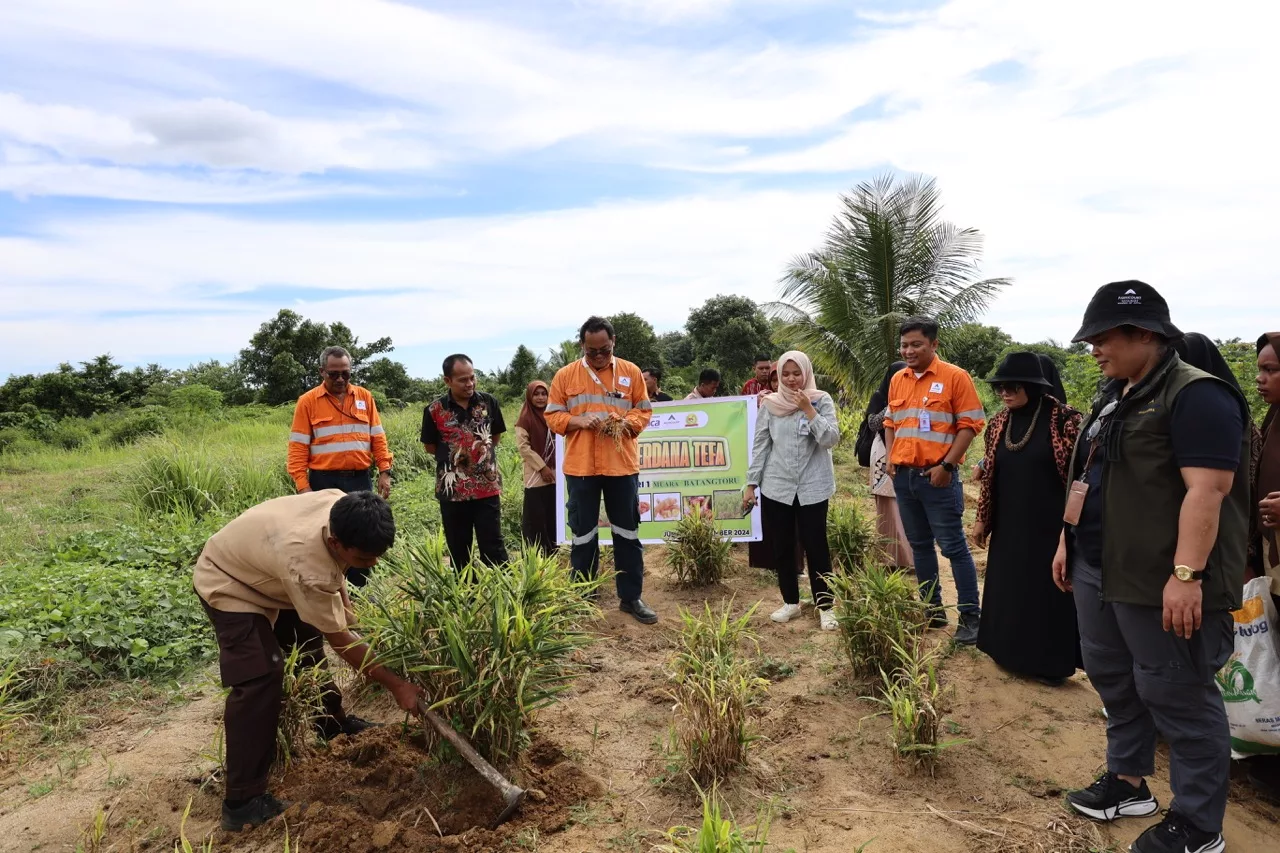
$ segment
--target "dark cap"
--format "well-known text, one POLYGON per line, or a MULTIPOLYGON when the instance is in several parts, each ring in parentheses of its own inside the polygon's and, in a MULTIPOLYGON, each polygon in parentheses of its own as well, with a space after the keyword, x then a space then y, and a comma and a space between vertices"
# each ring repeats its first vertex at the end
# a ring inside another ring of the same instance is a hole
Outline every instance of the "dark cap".
POLYGON ((1081 327, 1072 340, 1078 342, 1118 327, 1129 325, 1157 333, 1171 340, 1181 338, 1183 333, 1171 323, 1167 302, 1152 286, 1137 280, 1108 283, 1097 290, 1086 309, 1081 327))
POLYGON ((986 381, 993 384, 1006 383, 1033 384, 1045 386, 1049 386, 1050 382, 1044 376, 1042 365, 1037 355, 1031 352, 1015 352, 1006 356, 994 373, 986 381))

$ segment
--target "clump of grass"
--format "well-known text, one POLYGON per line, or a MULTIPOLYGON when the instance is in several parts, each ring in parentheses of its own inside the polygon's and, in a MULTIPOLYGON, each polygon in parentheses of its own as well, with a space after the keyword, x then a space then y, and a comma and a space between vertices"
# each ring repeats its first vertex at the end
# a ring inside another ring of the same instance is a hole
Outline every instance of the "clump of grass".
POLYGON ((32 700, 26 698, 28 687, 25 681, 24 672, 19 663, 19 659, 15 656, 8 661, 0 672, 0 761, 8 761, 8 744, 15 732, 28 718, 32 700))
POLYGON ((700 617, 681 609, 677 651, 671 662, 672 696, 676 703, 673 737, 683 768, 697 784, 707 784, 724 777, 746 761, 748 750, 756 738, 751 730, 749 714, 767 688, 768 682, 756 674, 755 662, 743 650, 744 646, 756 647, 756 637, 748 626, 756 607, 736 619, 731 616, 732 601, 716 614, 706 604, 700 617))
POLYGON ((852 501, 837 501, 832 504, 828 518, 828 539, 834 568, 851 574, 871 565, 883 563, 883 552, 874 520, 864 516, 852 501))
POLYGON ((870 698, 884 706, 892 722, 891 740, 896 757, 912 772, 923 769, 931 774, 943 750, 964 742, 960 740, 940 741, 942 688, 937 678, 936 653, 923 651, 918 645, 910 648, 895 644, 894 649, 898 664, 891 670, 881 670, 882 696, 870 698))
POLYGON ((757 853, 767 848, 770 818, 767 810, 760 814, 755 825, 741 829, 731 818, 723 817, 721 801, 714 787, 709 795, 699 788, 702 805, 702 821, 697 827, 683 826, 674 827, 665 834, 668 844, 658 845, 655 849, 664 853, 757 853))
POLYGON ((289 767, 294 760, 310 753, 316 741, 316 724, 325 714, 323 703, 323 690, 330 680, 329 673, 322 667, 305 665, 300 660, 301 649, 295 646, 284 660, 283 695, 276 741, 276 767, 282 770, 289 767))
POLYGON ((727 537, 723 536, 710 513, 692 512, 679 521, 674 531, 667 541, 667 562, 674 571, 677 582, 683 586, 705 586, 722 582, 732 563, 732 543, 727 537))
POLYGON ((855 574, 836 570, 828 578, 844 652, 856 677, 867 679, 877 678, 884 671, 893 672, 900 663, 899 647, 915 651, 927 622, 927 607, 918 599, 915 581, 899 571, 872 563, 855 574))
POLYGON ((598 612, 586 596, 598 586, 598 581, 575 582, 556 560, 529 550, 506 565, 492 567, 477 563, 457 570, 445 563, 443 538, 437 536, 422 545, 414 545, 387 560, 362 597, 359 619, 379 653, 379 661, 402 673, 426 691, 428 704, 451 720, 492 763, 512 762, 528 742, 527 730, 537 711, 555 702, 583 670, 573 655, 592 641, 580 626, 598 612))
POLYGON ((128 483, 133 502, 145 512, 158 515, 174 513, 198 519, 220 510, 230 496, 231 484, 226 467, 215 463, 209 456, 164 443, 156 443, 144 454, 130 476, 128 483))

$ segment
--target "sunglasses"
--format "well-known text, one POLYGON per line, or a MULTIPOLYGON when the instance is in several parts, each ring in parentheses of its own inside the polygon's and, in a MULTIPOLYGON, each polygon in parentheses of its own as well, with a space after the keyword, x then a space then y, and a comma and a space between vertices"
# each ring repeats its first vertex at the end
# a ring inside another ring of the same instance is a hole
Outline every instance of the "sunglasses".
POLYGON ((1118 401, 1113 400, 1106 405, 1099 413, 1097 418, 1090 424, 1085 436, 1087 441, 1091 441, 1095 440, 1103 425, 1107 418, 1114 412, 1118 405, 1118 401))
POLYGON ((1006 393, 1015 394, 1022 390, 1024 386, 1020 383, 995 383, 991 386, 994 393, 999 394, 1006 393))
POLYGON ((589 357, 598 357, 611 355, 614 351, 613 345, 599 349, 584 347, 584 353, 589 357))
POLYGON ((349 379, 351 376, 351 370, 326 370, 325 373, 330 379, 349 379))

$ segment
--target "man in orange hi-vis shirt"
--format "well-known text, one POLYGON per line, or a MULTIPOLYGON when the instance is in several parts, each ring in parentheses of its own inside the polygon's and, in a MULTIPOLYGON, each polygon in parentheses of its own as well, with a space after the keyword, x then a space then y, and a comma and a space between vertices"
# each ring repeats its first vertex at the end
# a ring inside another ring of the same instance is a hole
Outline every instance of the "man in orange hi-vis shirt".
POLYGON ((930 627, 945 627, 947 622, 938 581, 938 562, 934 542, 950 562, 959 604, 959 626, 954 638, 957 643, 971 645, 977 642, 980 615, 976 568, 964 534, 962 519, 964 503, 959 467, 971 442, 985 425, 985 413, 969 373, 937 357, 938 324, 930 318, 912 317, 900 326, 900 352, 907 366, 892 377, 889 389, 888 416, 884 423, 889 475, 893 478, 903 528, 913 552, 922 599, 930 605, 930 627))
MULTIPOLYGON (((301 396, 296 404, 288 447, 288 472, 299 494, 335 488, 345 493, 374 490, 370 469, 376 463, 378 470, 377 491, 384 499, 390 496, 392 456, 371 392, 351 383, 351 357, 343 347, 330 346, 321 353, 321 384, 301 396)), ((369 570, 354 568, 346 576, 354 586, 364 586, 369 570)))
POLYGON ((572 534, 571 563, 574 576, 595 578, 599 561, 598 524, 602 495, 612 532, 619 608, 646 625, 657 622, 658 616, 641 598, 643 587, 643 550, 638 531, 640 520, 638 493, 639 458, 637 437, 649 424, 652 410, 642 372, 635 364, 615 357, 616 331, 606 319, 592 316, 579 329, 584 358, 560 369, 552 381, 545 417, 551 432, 566 436, 563 466, 568 496, 568 521, 572 534), (617 437, 601 431, 607 421, 621 428, 617 437))

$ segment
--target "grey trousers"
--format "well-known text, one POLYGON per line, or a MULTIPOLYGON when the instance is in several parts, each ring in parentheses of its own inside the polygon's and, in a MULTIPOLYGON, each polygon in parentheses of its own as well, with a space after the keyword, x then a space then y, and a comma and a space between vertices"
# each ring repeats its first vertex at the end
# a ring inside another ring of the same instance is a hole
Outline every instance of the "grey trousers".
POLYGON ((1228 610, 1203 612, 1201 629, 1186 641, 1163 629, 1161 607, 1102 602, 1097 570, 1082 570, 1073 563, 1072 576, 1085 671, 1103 701, 1107 714, 1107 767, 1113 774, 1145 777, 1153 773, 1157 729, 1170 747, 1170 783, 1176 797, 1172 807, 1203 832, 1221 832, 1227 802, 1230 767, 1230 737, 1225 705, 1213 678, 1234 650, 1234 623, 1228 610))

